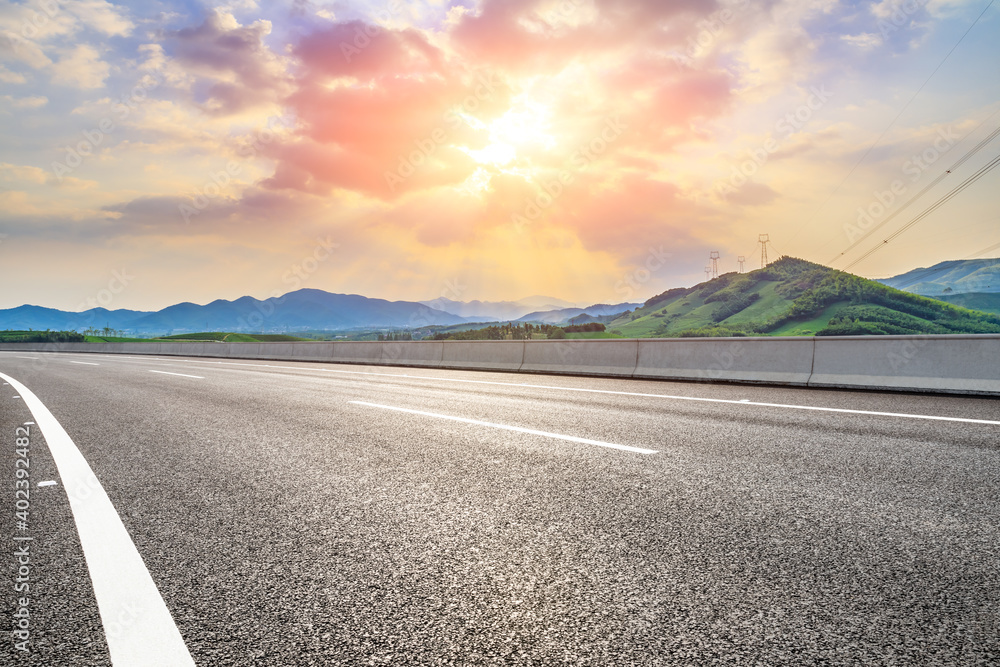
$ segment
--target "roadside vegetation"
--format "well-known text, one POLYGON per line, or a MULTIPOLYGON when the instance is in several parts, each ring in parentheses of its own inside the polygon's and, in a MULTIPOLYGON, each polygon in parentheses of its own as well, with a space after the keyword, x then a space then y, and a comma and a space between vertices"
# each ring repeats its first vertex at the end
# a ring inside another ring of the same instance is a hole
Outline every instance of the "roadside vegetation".
POLYGON ((7 330, 5 331, 0 331, 0 342, 9 343, 54 343, 77 342, 85 342, 85 337, 81 334, 76 332, 60 331, 30 331, 7 330))
POLYGON ((613 338, 618 336, 606 332, 604 323, 592 322, 578 325, 558 326, 548 324, 512 323, 492 325, 478 329, 471 329, 436 333, 430 338, 434 340, 526 340, 590 338, 613 338))

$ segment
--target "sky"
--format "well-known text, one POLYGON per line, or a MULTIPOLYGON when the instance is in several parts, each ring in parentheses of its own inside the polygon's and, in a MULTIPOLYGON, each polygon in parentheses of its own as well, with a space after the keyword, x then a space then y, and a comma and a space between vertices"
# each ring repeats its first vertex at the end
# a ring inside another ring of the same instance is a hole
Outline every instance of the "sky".
POLYGON ((890 241, 882 242, 972 176, 1000 152, 1000 138, 974 149, 1000 126, 1000 6, 985 0, 434 0, 371 2, 146 0, 121 4, 97 0, 6 0, 0 11, 0 309, 30 304, 75 311, 97 306, 154 311, 177 302, 275 296, 305 287, 393 300, 512 300, 539 293, 581 305, 641 301, 670 288, 701 283, 716 251, 719 273, 761 266, 760 234, 768 234, 768 261, 788 254, 869 277, 886 277, 946 260, 1000 255, 1000 169, 989 172, 890 241))

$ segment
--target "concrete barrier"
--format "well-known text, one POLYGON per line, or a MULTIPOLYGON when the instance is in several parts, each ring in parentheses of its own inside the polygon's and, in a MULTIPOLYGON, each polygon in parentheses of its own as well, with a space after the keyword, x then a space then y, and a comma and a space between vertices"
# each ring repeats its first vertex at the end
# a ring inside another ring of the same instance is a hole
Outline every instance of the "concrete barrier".
POLYGON ((380 365, 397 366, 440 367, 442 363, 444 343, 440 341, 417 341, 415 342, 385 342, 380 345, 382 350, 379 362, 380 365))
POLYGON ((521 369, 524 359, 524 354, 526 341, 443 341, 443 352, 441 367, 445 368, 508 371, 517 371, 521 369))
POLYGON ((379 364, 382 354, 382 343, 378 342, 343 341, 336 341, 334 345, 333 355, 331 361, 339 363, 370 364, 379 364))
MULTIPOLYGON (((298 361, 311 361, 330 362, 334 354, 334 349, 335 343, 331 342, 305 342, 301 343, 282 343, 282 345, 292 345, 292 359, 298 361)), ((265 343, 264 346, 270 345, 265 343)))
POLYGON ((524 341, 463 341, 288 343, 0 343, 0 351, 117 354, 164 356, 169 355, 349 363, 374 365, 506 371, 673 380, 718 381, 839 388, 872 389, 1000 396, 1000 334, 935 336, 868 336, 850 337, 524 341))
POLYGON ((225 345, 225 357, 231 359, 260 359, 260 351, 263 344, 259 343, 230 343, 225 345))
POLYGON ((814 368, 809 385, 816 387, 835 387, 973 394, 1000 395, 1000 335, 941 335, 919 337, 905 336, 816 337, 814 368))
POLYGON ((638 340, 638 360, 633 376, 637 378, 777 384, 806 386, 812 373, 813 349, 813 338, 785 338, 732 338, 645 340, 638 340))
POLYGON ((608 339, 604 340, 565 340, 525 341, 524 360, 520 370, 524 372, 627 377, 631 377, 635 370, 637 357, 637 340, 617 340, 608 339))

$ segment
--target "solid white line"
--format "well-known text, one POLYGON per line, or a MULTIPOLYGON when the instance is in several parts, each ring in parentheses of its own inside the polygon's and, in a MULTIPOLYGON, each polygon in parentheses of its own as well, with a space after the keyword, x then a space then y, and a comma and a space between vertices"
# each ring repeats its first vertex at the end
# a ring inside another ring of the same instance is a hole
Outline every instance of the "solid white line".
POLYGON ((184 377, 199 379, 206 379, 202 376, 197 376, 177 373, 167 372, 163 371, 149 370, 149 372, 154 373, 170 375, 184 377))
POLYGON ((658 451, 588 439, 513 426, 482 421, 434 413, 398 407, 377 404, 360 401, 349 401, 353 404, 384 409, 459 422, 469 424, 518 432, 569 441, 578 443, 587 444, 644 454, 656 454, 658 451))
POLYGON ((33 360, 37 360, 40 358, 33 357, 17 356, 14 358, 33 360))
POLYGON ((84 365, 101 365, 96 363, 91 362, 71 361, 68 362, 70 363, 84 365))
POLYGON ((195 664, 154 582, 112 503, 84 457, 70 437, 45 405, 27 388, 11 377, 0 373, 1 377, 21 392, 44 437, 57 467, 64 488, 78 490, 68 495, 99 609, 113 665, 166 665, 191 666, 195 664))
POLYGON ((50 481, 52 480, 48 481, 43 481, 38 483, 37 486, 40 487, 45 487, 58 485, 56 481, 50 481))

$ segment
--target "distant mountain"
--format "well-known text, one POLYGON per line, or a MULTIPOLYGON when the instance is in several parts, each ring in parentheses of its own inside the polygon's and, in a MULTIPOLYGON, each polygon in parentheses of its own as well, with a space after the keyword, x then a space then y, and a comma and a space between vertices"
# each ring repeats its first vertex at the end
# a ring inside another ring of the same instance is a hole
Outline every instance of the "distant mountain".
POLYGON ((556 298, 541 296, 534 296, 516 301, 491 302, 487 301, 474 301, 466 302, 456 301, 442 297, 427 301, 420 301, 423 305, 471 320, 481 322, 518 320, 530 312, 542 310, 553 310, 572 307, 576 305, 556 298))
POLYGON ((979 311, 992 313, 1000 315, 1000 293, 970 293, 966 294, 948 294, 932 297, 939 300, 944 301, 957 306, 979 311))
POLYGON ((153 312, 96 309, 82 313, 72 313, 28 305, 0 311, 0 329, 35 329, 82 330, 90 327, 119 329, 135 334, 159 334, 210 331, 250 331, 254 332, 346 329, 368 327, 411 328, 462 323, 468 319, 413 302, 398 301, 394 302, 355 295, 336 294, 314 289, 302 289, 283 296, 260 300, 245 296, 234 301, 217 300, 205 305, 181 303, 153 312))
POLYGON ((108 327, 114 329, 126 329, 128 324, 150 313, 142 311, 124 310, 109 310, 102 308, 96 308, 81 312, 70 312, 30 305, 25 305, 12 309, 0 310, 0 329, 17 330, 25 330, 32 329, 38 331, 50 330, 77 331, 92 327, 99 328, 108 327))
POLYGON ((975 293, 1000 293, 1000 259, 977 259, 975 260, 958 260, 942 262, 928 268, 920 268, 891 278, 878 280, 883 284, 905 291, 928 296, 936 296, 946 294, 975 293))
POLYGON ((672 289, 650 299, 639 309, 606 325, 611 333, 628 337, 676 337, 699 336, 911 334, 1000 333, 1000 315, 960 308, 939 300, 901 291, 877 282, 799 259, 784 257, 764 268, 743 274, 730 273, 692 287, 672 289))
POLYGON ((598 304, 584 308, 566 308, 534 312, 521 317, 516 321, 549 324, 562 324, 573 320, 573 324, 580 324, 592 321, 598 321, 598 318, 613 315, 619 315, 625 312, 643 306, 639 303, 624 303, 616 305, 598 304))

